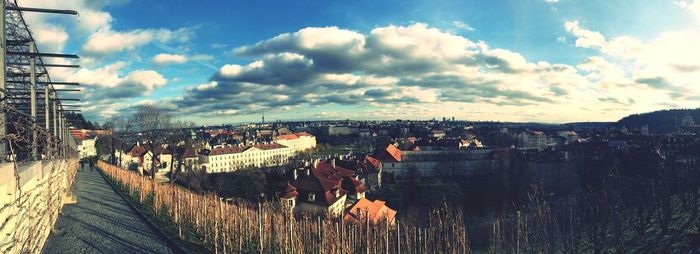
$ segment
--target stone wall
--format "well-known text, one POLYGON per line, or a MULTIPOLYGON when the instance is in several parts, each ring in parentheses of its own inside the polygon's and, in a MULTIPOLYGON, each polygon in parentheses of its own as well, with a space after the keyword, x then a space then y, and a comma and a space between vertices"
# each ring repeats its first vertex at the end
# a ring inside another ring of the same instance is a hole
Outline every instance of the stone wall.
POLYGON ((34 161, 21 164, 9 163, 0 163, 0 253, 39 253, 51 230, 65 201, 70 199, 67 194, 73 181, 78 165, 77 159, 63 159, 52 161, 34 161))

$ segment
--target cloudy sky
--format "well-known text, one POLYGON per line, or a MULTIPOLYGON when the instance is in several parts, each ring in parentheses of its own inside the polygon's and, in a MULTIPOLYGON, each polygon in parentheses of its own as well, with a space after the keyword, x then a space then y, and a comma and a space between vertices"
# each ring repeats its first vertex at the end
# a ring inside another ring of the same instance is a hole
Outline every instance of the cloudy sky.
POLYGON ((475 120, 560 122, 583 121, 613 121, 628 114, 671 108, 694 108, 700 105, 700 0, 605 0, 415 1, 409 0, 375 1, 259 1, 39 0, 17 0, 20 6, 79 10, 79 17, 29 13, 25 16, 42 52, 79 53, 82 68, 77 70, 51 68, 52 80, 83 83, 82 101, 87 119, 101 121, 115 115, 129 115, 137 105, 152 104, 172 110, 181 118, 205 124, 257 121, 264 112, 266 119, 425 119, 444 116, 475 120))

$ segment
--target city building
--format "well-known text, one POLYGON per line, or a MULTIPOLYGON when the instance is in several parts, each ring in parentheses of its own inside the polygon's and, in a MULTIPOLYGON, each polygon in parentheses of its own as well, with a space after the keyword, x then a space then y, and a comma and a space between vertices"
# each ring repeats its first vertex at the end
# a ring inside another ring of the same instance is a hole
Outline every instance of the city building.
POLYGON ((306 150, 315 148, 317 143, 316 142, 316 137, 308 133, 304 132, 294 133, 290 134, 277 136, 272 139, 277 143, 283 145, 290 148, 294 153, 301 152, 306 150))
POLYGON ((338 126, 332 125, 334 126, 328 126, 328 135, 331 136, 345 136, 349 135, 358 134, 359 132, 359 128, 357 127, 342 125, 336 125, 338 126))
POLYGON ((221 145, 213 147, 208 153, 203 155, 198 169, 206 170, 209 173, 214 173, 229 172, 248 167, 253 167, 276 166, 285 164, 288 160, 295 152, 288 147, 277 143, 266 143, 268 144, 244 145, 221 145))
POLYGON ((540 131, 524 131, 517 135, 518 147, 521 148, 537 148, 539 149, 547 147, 547 136, 544 132, 540 131))
POLYGON ((420 150, 400 150, 392 144, 385 148, 375 150, 373 157, 381 161, 383 172, 393 176, 395 180, 400 181, 411 175, 427 177, 438 176, 444 177, 469 175, 490 170, 494 159, 492 155, 493 149, 452 149, 420 150))
POLYGON ((193 169, 203 169, 210 173, 230 172, 247 167, 256 167, 279 166, 288 163, 290 157, 294 156, 300 152, 316 147, 316 137, 306 132, 299 132, 273 137, 274 142, 266 143, 260 143, 252 145, 243 144, 237 145, 229 145, 229 144, 213 146, 208 152, 204 151, 197 160, 192 157, 188 160, 193 164, 193 169))

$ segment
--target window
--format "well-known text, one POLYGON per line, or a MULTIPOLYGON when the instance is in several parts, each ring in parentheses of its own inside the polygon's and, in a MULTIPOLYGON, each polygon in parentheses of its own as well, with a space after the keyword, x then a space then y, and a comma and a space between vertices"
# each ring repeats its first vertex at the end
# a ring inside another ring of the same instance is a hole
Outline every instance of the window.
POLYGON ((315 201, 315 193, 309 193, 308 196, 308 201, 313 202, 315 201))

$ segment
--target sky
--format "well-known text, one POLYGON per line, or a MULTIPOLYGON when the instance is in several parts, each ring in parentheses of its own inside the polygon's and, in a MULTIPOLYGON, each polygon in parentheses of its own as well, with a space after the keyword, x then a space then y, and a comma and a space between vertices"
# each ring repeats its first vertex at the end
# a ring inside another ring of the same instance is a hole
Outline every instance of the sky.
POLYGON ((207 125, 259 121, 262 115, 268 120, 354 119, 359 120, 454 118, 464 120, 518 121, 557 123, 585 121, 613 121, 630 114, 673 108, 697 108, 700 100, 700 0, 549 0, 461 1, 457 0, 321 1, 299 0, 294 1, 66 0, 17 0, 19 6, 78 10, 80 16, 28 13, 24 16, 42 52, 80 54, 78 61, 50 59, 55 62, 81 64, 81 69, 50 68, 49 73, 53 81, 81 82, 83 92, 64 96, 80 98, 84 116, 91 121, 104 121, 114 116, 128 117, 138 106, 149 104, 171 111, 180 119, 207 125))

